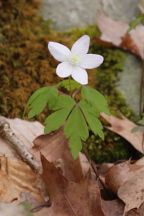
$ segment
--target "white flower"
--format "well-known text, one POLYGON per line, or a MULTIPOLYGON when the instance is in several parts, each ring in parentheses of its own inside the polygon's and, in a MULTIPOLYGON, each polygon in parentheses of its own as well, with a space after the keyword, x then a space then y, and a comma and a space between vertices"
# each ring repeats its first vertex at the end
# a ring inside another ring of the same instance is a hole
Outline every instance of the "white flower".
POLYGON ((103 56, 94 54, 87 54, 89 49, 90 39, 88 35, 84 35, 76 41, 73 45, 71 50, 65 46, 59 43, 55 42, 49 42, 48 44, 48 48, 50 52, 56 60, 57 60, 63 63, 58 64, 57 68, 56 69, 56 73, 59 77, 64 78, 68 77, 71 75, 74 80, 83 85, 87 84, 88 82, 88 75, 85 69, 90 69, 98 67, 102 63, 104 59, 103 56))

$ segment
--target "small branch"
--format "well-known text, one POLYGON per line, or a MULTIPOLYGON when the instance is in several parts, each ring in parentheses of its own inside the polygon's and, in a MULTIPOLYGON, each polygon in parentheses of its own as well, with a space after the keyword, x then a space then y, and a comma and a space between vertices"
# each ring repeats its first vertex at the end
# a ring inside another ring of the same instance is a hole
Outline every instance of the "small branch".
POLYGON ((31 209, 30 212, 33 213, 40 211, 42 208, 47 207, 51 207, 52 204, 51 204, 50 200, 37 206, 31 209))
POLYGON ((34 157, 29 151, 25 145, 22 140, 20 140, 12 130, 10 127, 10 125, 6 120, 2 119, 0 119, 0 135, 6 139, 6 140, 10 142, 17 153, 22 159, 24 161, 30 165, 35 171, 36 173, 40 172, 41 168, 40 164, 38 163, 34 157))

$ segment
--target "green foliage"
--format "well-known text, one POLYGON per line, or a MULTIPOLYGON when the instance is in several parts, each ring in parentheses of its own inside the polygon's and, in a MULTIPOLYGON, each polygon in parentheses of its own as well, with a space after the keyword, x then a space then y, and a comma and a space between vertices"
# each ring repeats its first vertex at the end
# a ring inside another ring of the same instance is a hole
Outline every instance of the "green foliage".
MULTIPOLYGON (((26 109, 29 105, 31 109, 28 115, 28 118, 31 118, 35 116, 35 115, 39 115, 44 109, 47 103, 48 103, 49 109, 52 109, 56 102, 58 95, 58 90, 54 87, 42 87, 32 94, 32 95, 29 99, 26 105, 26 106, 25 110, 26 110, 26 109)), ((25 112, 24 110, 24 114, 25 112)))
POLYGON ((94 111, 93 107, 84 100, 81 100, 79 104, 84 114, 88 124, 90 128, 93 132, 95 135, 99 135, 100 138, 104 140, 104 135, 102 129, 103 131, 103 127, 101 123, 98 118, 99 114, 98 116, 96 110, 94 111))
POLYGON ((140 23, 144 24, 144 14, 137 14, 136 17, 136 19, 130 22, 129 25, 129 29, 126 31, 129 32, 133 29, 140 23))
POLYGON ((69 145, 72 151, 72 154, 74 158, 77 158, 79 152, 82 148, 81 140, 86 141, 87 137, 88 139, 89 134, 87 125, 83 115, 82 114, 79 108, 76 106, 73 110, 67 121, 66 125, 64 129, 64 133, 67 138, 71 137, 70 138, 70 140, 69 145))
POLYGON ((67 91, 72 91, 81 87, 81 85, 77 82, 73 80, 69 79, 65 79, 67 80, 64 80, 58 83, 57 86, 58 88, 61 87, 65 88, 67 91))
POLYGON ((85 34, 89 35, 90 39, 94 39, 92 38, 97 36, 98 38, 100 35, 100 31, 98 27, 96 26, 98 25, 92 24, 94 25, 89 25, 83 28, 75 28, 71 30, 65 32, 64 34, 66 35, 70 35, 72 40, 73 40, 74 43, 78 38, 79 38, 85 34))
POLYGON ((82 93, 83 97, 87 100, 88 103, 94 107, 95 107, 96 111, 101 112, 103 112, 109 115, 110 114, 108 109, 108 105, 106 100, 104 96, 101 93, 94 89, 89 87, 83 86, 82 89, 82 93))
POLYGON ((44 131, 45 134, 50 133, 52 131, 56 130, 60 128, 60 126, 62 126, 64 122, 67 118, 71 111, 75 103, 75 102, 71 97, 64 95, 60 95, 62 96, 58 96, 55 106, 51 109, 55 111, 57 111, 53 113, 46 118, 45 123, 46 125, 44 131))
POLYGON ((22 205, 25 209, 25 214, 28 216, 33 216, 33 215, 30 211, 32 208, 32 206, 29 202, 25 201, 23 202, 21 202, 20 205, 22 205))

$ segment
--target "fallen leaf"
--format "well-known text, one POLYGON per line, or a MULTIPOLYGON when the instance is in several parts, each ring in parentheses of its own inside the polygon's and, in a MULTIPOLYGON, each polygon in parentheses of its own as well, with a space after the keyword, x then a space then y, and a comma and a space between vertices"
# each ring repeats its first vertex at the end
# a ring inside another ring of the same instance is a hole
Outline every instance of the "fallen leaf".
POLYGON ((105 176, 105 182, 108 188, 112 190, 115 194, 117 194, 120 199, 126 204, 125 207, 125 212, 127 212, 132 209, 136 208, 138 209, 144 202, 144 183, 143 185, 144 179, 144 158, 140 159, 140 160, 133 164, 131 164, 129 160, 120 164, 115 165, 109 170, 105 176))
POLYGON ((52 204, 52 206, 47 209, 47 215, 56 216, 54 215, 61 216, 75 216, 73 215, 82 216, 104 216, 104 215, 101 209, 100 191, 99 188, 97 181, 94 181, 90 176, 90 172, 78 183, 70 181, 67 180, 61 173, 53 164, 53 163, 48 162, 42 155, 42 159, 43 171, 42 177, 46 185, 52 204))
POLYGON ((43 202, 44 200, 41 193, 41 185, 40 185, 38 176, 35 174, 29 166, 20 160, 16 158, 14 158, 0 157, 0 166, 1 164, 0 173, 0 200, 4 202, 10 202, 13 200, 17 200, 17 202, 20 202, 21 198, 21 194, 23 191, 27 191, 37 202, 38 203, 43 202))
POLYGON ((139 208, 144 201, 144 170, 139 170, 141 171, 128 180, 119 188, 118 193, 118 197, 122 200, 123 200, 126 205, 125 208, 125 212, 127 212, 132 209, 137 208, 139 208))
POLYGON ((130 210, 127 214, 127 216, 144 216, 144 202, 140 207, 139 209, 134 209, 130 210))
POLYGON ((104 216, 122 216, 124 211, 124 204, 119 200, 118 199, 114 200, 109 200, 107 201, 102 199, 101 201, 102 207, 103 213, 104 211, 104 216))
POLYGON ((118 134, 124 138, 130 143, 132 144, 134 148, 136 148, 139 152, 144 153, 144 149, 142 143, 143 137, 143 133, 142 131, 138 131, 134 133, 131 132, 134 127, 138 126, 131 121, 126 118, 127 117, 122 116, 122 119, 116 117, 111 115, 109 116, 103 113, 101 113, 101 116, 107 121, 111 124, 111 127, 106 127, 110 130, 118 134))
POLYGON ((70 150, 68 145, 68 141, 65 137, 63 132, 63 128, 61 128, 61 129, 53 133, 48 134, 37 137, 34 141, 34 145, 37 146, 33 149, 33 153, 38 160, 40 160, 40 152, 42 153, 49 162, 53 162, 56 166, 56 167, 60 169, 65 177, 69 180, 77 182, 81 180, 86 174, 88 171, 90 167, 89 163, 84 154, 80 153, 79 152, 79 156, 75 161, 73 158, 70 150))
POLYGON ((137 25, 135 29, 134 29, 129 33, 127 33, 127 31, 129 27, 128 23, 126 22, 115 20, 109 17, 104 15, 99 11, 98 11, 96 15, 96 22, 101 32, 101 36, 100 39, 105 42, 108 42, 108 44, 112 44, 115 46, 120 47, 124 49, 128 50, 137 55, 143 59, 144 59, 143 49, 144 45, 144 26, 140 24, 141 25, 137 25))

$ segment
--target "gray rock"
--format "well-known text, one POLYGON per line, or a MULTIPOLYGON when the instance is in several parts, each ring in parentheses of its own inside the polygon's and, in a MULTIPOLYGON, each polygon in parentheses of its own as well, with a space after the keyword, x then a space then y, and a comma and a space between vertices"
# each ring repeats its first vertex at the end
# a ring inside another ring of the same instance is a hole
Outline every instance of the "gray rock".
POLYGON ((124 72, 120 73, 119 74, 120 81, 117 83, 117 87, 124 96, 126 100, 128 105, 132 108, 136 115, 139 115, 139 108, 140 90, 140 84, 142 69, 142 63, 137 57, 132 54, 128 53, 126 53, 126 60, 124 63, 124 72))
POLYGON ((42 10, 42 14, 45 20, 50 19, 54 21, 55 22, 53 26, 56 29, 61 30, 65 30, 70 29, 76 27, 81 27, 85 26, 89 24, 95 23, 96 17, 96 10, 99 9, 100 9, 100 0, 90 0, 92 1, 86 0, 41 0, 43 3, 42 10))
POLYGON ((41 14, 45 20, 49 20, 49 19, 54 21, 53 27, 58 30, 67 30, 76 27, 83 27, 89 24, 93 24, 96 23, 96 12, 98 9, 101 10, 110 16, 121 20, 128 20, 126 21, 132 20, 135 15, 136 15, 138 11, 137 2, 139 0, 85 0, 41 0, 42 4, 41 14))
POLYGON ((127 21, 131 21, 135 16, 138 12, 139 14, 139 10, 137 4, 138 6, 138 0, 102 0, 103 2, 103 10, 105 13, 107 15, 113 18, 115 18, 119 20, 127 21))

